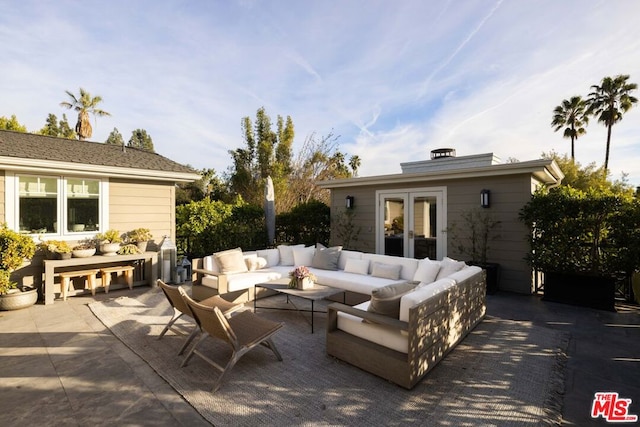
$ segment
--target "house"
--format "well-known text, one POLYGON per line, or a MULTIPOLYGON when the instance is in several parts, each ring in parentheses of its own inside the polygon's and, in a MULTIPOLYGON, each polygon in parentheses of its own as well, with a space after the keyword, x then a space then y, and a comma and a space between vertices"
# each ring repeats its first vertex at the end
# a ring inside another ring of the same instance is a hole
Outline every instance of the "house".
POLYGON ((494 221, 499 221, 499 236, 489 245, 488 261, 499 264, 499 289, 521 293, 533 293, 536 285, 534 273, 524 260, 528 249, 526 226, 519 221, 519 211, 530 199, 536 188, 541 185, 550 187, 559 185, 564 176, 555 161, 542 159, 522 162, 503 163, 491 153, 458 157, 453 149, 432 150, 430 159, 400 164, 403 172, 398 174, 352 178, 318 182, 319 187, 331 190, 332 244, 343 244, 348 239, 348 249, 407 257, 441 259, 446 256, 457 259, 466 259, 450 230, 464 228, 463 214, 475 209, 488 213, 494 221))
MULTIPOLYGON (((127 147, 93 142, 73 140, 9 131, 0 131, 0 220, 13 230, 33 236, 35 240, 64 240, 74 243, 110 229, 116 229, 123 233, 141 227, 150 229, 153 235, 151 250, 156 250, 166 234, 175 242, 175 184, 181 182, 190 182, 201 178, 194 170, 155 153, 127 147)), ((34 258, 31 265, 20 270, 22 284, 40 284, 42 273, 42 259, 34 258)))

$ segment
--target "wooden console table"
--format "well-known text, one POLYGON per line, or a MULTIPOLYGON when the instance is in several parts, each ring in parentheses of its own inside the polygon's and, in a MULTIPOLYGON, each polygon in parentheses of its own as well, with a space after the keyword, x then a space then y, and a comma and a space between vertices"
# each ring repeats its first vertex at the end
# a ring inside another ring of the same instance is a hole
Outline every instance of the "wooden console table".
POLYGON ((146 252, 142 254, 125 255, 105 256, 99 255, 83 258, 73 258, 65 260, 43 260, 44 270, 44 275, 43 292, 45 304, 52 304, 55 298, 54 285, 54 280, 57 269, 66 268, 66 270, 74 270, 70 267, 79 267, 79 269, 84 269, 88 266, 93 265, 98 266, 102 264, 118 264, 116 263, 126 264, 131 261, 141 260, 145 260, 145 277, 150 286, 155 286, 157 275, 157 252, 146 252))

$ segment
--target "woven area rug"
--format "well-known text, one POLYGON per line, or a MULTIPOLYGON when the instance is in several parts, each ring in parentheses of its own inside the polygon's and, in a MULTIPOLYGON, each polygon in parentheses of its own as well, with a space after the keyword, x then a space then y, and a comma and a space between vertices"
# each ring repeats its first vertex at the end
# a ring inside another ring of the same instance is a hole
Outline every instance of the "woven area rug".
MULTIPOLYGON (((182 358, 176 354, 186 338, 170 331, 161 341, 157 338, 173 312, 160 289, 154 289, 135 298, 124 297, 90 304, 91 310, 120 340, 143 359, 205 418, 215 426, 290 425, 355 425, 492 426, 522 426, 555 425, 560 421, 564 380, 563 373, 568 336, 551 329, 535 326, 528 322, 517 322, 488 317, 412 390, 406 390, 325 354, 325 314, 316 314, 315 334, 311 333, 307 315, 293 311, 257 310, 259 315, 284 322, 285 326, 275 335, 274 340, 285 361, 279 362, 270 350, 261 346, 246 354, 231 371, 215 394, 209 393, 218 372, 196 355, 184 368, 179 368, 182 358)), ((223 366, 231 353, 224 344, 209 338, 200 347, 223 366)), ((260 304, 285 304, 284 295, 259 300, 260 304)), ((188 332, 192 326, 191 322, 179 320, 178 324, 188 332)))

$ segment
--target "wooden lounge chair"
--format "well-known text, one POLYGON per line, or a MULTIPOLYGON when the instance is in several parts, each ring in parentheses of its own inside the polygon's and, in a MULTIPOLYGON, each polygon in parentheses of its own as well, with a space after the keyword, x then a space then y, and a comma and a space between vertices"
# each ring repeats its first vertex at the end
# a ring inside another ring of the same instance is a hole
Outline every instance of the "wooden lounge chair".
MULTIPOLYGON (((180 287, 169 285, 158 279, 157 284, 163 291, 167 299, 174 310, 173 316, 158 337, 159 341, 166 333, 170 329, 181 335, 180 331, 172 327, 177 320, 184 315, 194 319, 189 307, 184 300, 180 293, 180 287)), ((218 296, 214 296, 201 301, 201 304, 211 307, 218 306, 223 314, 228 315, 242 308, 242 304, 237 304, 231 303, 218 296)), ((189 344, 197 335, 199 331, 199 326, 195 322, 193 330, 180 350, 178 354, 182 354, 189 344)))
POLYGON ((258 345, 261 344, 271 349, 279 361, 283 361, 281 356, 272 340, 272 336, 282 327, 283 323, 275 322, 261 317, 249 311, 244 311, 226 319, 219 307, 208 307, 195 301, 188 296, 184 290, 180 289, 181 294, 187 303, 203 333, 198 341, 194 344, 184 360, 181 366, 185 366, 193 354, 198 355, 221 372, 212 389, 212 393, 218 390, 225 376, 243 355, 258 345), (218 364, 197 349, 198 345, 208 336, 216 337, 226 342, 232 347, 233 353, 225 367, 218 364))

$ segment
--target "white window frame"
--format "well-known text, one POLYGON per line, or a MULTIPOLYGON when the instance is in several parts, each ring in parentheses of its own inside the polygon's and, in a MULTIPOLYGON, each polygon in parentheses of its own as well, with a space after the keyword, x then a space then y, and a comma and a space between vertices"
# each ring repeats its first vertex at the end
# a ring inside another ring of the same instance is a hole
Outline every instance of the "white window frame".
POLYGON ((31 171, 26 171, 22 173, 7 172, 5 176, 5 220, 9 228, 20 233, 19 220, 19 176, 25 176, 51 178, 57 179, 57 198, 58 220, 60 224, 56 233, 48 233, 40 235, 36 234, 28 234, 32 236, 40 236, 44 239, 73 240, 79 240, 92 237, 97 233, 106 231, 109 226, 109 182, 108 178, 104 178, 86 175, 68 175, 48 174, 43 172, 31 171), (95 180, 99 182, 99 227, 98 231, 79 232, 67 231, 67 179, 82 179, 95 180))

